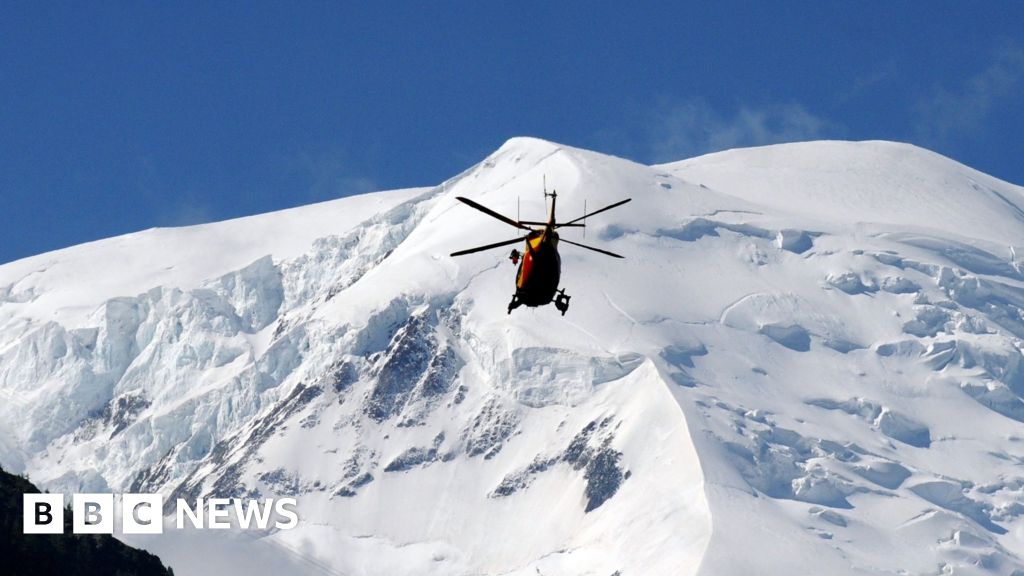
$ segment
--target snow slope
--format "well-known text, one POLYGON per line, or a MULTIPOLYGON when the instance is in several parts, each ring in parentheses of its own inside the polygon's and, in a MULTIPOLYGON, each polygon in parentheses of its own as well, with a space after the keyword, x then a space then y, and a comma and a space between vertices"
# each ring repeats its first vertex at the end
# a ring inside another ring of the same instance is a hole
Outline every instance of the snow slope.
POLYGON ((1013 186, 925 149, 893 142, 853 142, 819 141, 749 149, 731 150, 660 166, 669 173, 771 208, 775 211, 796 214, 816 220, 848 224, 865 223, 888 224, 901 228, 926 228, 950 235, 1002 243, 1021 244, 1024 240, 1024 194, 1019 186, 1013 186))
POLYGON ((184 533, 140 540, 182 573, 199 572, 192 552, 200 545, 211 561, 246 560, 245 573, 430 574, 1024 574, 1024 445, 1021 358, 1024 282, 1016 254, 1024 245, 1023 190, 916 147, 888 142, 816 142, 736 150, 654 167, 535 139, 513 139, 478 165, 438 187, 382 193, 212 225, 142 232, 0 265, 0 463, 53 490, 161 491, 169 497, 294 495, 299 501, 301 526, 293 531, 194 536, 184 533), (549 307, 505 313, 515 273, 501 250, 451 259, 453 250, 514 237, 517 232, 453 200, 464 195, 509 215, 539 220, 546 210, 539 188, 543 178, 558 191, 562 220, 630 196, 633 203, 589 220, 585 241, 576 229, 564 236, 627 255, 622 261, 563 245, 563 285, 574 300, 565 318, 549 307))

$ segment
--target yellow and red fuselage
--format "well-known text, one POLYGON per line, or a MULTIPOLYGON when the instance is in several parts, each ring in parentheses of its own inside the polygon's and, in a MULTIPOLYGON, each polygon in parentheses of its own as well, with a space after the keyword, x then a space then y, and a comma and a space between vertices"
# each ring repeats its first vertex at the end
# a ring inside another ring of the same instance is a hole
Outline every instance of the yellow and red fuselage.
POLYGON ((545 230, 532 232, 527 236, 525 250, 517 272, 516 283, 516 297, 526 306, 540 306, 550 303, 556 294, 560 279, 560 256, 557 250, 558 233, 547 227, 545 230))
POLYGON ((549 222, 544 229, 532 231, 526 238, 524 253, 518 269, 516 280, 516 297, 521 303, 531 307, 545 305, 553 300, 557 291, 560 279, 560 256, 557 250, 559 236, 555 229, 555 207, 556 197, 553 193, 549 222))

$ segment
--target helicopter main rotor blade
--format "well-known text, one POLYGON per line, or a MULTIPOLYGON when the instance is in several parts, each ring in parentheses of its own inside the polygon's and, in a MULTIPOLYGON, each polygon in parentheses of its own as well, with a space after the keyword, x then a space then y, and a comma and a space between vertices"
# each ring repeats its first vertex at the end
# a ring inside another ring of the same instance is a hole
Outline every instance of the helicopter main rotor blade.
MULTIPOLYGON (((539 226, 543 227, 547 225, 547 222, 529 221, 519 221, 520 224, 539 226)), ((556 223, 554 227, 557 228, 562 226, 583 227, 585 224, 573 223, 575 224, 561 223, 556 223)))
POLYGON ((505 246, 524 241, 526 237, 521 237, 513 239, 477 247, 451 253, 450 256, 457 256, 464 255, 487 250, 494 248, 505 246))
POLYGON ((517 228, 533 231, 532 229, 494 211, 476 202, 464 197, 457 197, 458 200, 490 216, 517 228))
POLYGON ((562 238, 559 241, 590 250, 604 254, 610 256, 618 258, 624 258, 624 257, 615 253, 601 249, 582 244, 562 238))
POLYGON ((558 224, 554 227, 558 228, 559 227, 571 225, 582 220, 586 218, 611 209, 622 205, 627 203, 631 201, 631 197, 627 199, 607 206, 565 223, 558 224))

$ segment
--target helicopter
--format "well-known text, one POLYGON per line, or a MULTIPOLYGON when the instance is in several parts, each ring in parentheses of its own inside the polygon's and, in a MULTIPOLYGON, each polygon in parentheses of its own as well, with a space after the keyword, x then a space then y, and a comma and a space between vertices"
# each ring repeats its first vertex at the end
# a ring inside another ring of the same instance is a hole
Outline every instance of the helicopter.
POLYGON ((556 230, 563 227, 584 227, 586 218, 631 202, 630 198, 614 203, 570 221, 562 223, 557 222, 555 216, 557 192, 548 193, 545 186, 544 196, 551 199, 550 215, 547 222, 514 220, 465 197, 456 197, 459 201, 496 219, 526 232, 525 236, 454 252, 450 256, 454 257, 525 242, 524 252, 513 249, 510 255, 511 262, 518 265, 516 277, 516 290, 508 307, 508 314, 520 306, 535 307, 553 303, 563 316, 568 311, 570 296, 566 294, 564 288, 558 290, 561 268, 561 261, 557 245, 562 242, 617 258, 625 258, 612 252, 561 238, 556 230))

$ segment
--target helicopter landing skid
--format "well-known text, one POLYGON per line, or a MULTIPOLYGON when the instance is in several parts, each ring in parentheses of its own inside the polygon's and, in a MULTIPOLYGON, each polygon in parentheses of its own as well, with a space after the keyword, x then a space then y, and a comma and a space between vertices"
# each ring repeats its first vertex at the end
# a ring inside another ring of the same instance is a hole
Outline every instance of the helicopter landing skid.
MULTIPOLYGON (((557 293, 553 301, 555 306, 561 313, 564 316, 568 309, 571 296, 565 294, 564 289, 560 289, 557 293)), ((514 294, 507 308, 507 313, 511 314, 513 310, 523 305, 523 301, 519 299, 518 294, 514 294)))
POLYGON ((560 289, 554 301, 555 306, 561 313, 563 317, 567 311, 569 307, 569 301, 571 297, 565 294, 564 289, 560 289))
POLYGON ((519 299, 517 294, 514 294, 508 306, 508 314, 510 315, 512 311, 522 305, 522 303, 519 299))

